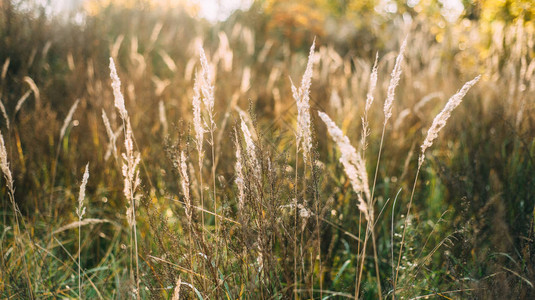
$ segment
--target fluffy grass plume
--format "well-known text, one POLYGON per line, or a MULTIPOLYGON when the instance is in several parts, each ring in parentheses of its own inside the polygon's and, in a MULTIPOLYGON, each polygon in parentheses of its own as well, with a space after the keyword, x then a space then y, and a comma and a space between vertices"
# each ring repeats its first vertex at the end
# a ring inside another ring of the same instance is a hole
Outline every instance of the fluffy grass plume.
POLYGON ((78 207, 76 213, 80 220, 80 222, 85 213, 86 209, 84 205, 85 194, 86 186, 88 181, 89 175, 89 163, 87 163, 85 167, 85 169, 80 187, 78 198, 78 207))
POLYGON ((260 181, 261 177, 261 167, 257 157, 256 148, 253 140, 252 135, 243 117, 244 116, 240 116, 241 120, 241 127, 245 141, 246 145, 246 149, 248 161, 250 165, 253 170, 253 173, 256 179, 260 181))
MULTIPOLYGON (((318 112, 319 117, 321 118, 326 125, 329 133, 335 142, 337 144, 341 154, 340 161, 344 167, 345 172, 348 177, 355 192, 359 194, 363 193, 367 201, 370 201, 370 192, 368 183, 368 179, 363 160, 360 155, 352 145, 347 137, 343 133, 341 129, 332 121, 328 115, 322 112, 318 112)), ((359 197, 359 202, 358 207, 363 213, 368 221, 371 221, 371 217, 369 213, 370 208, 366 202, 362 197, 359 197)))
POLYGON ((81 278, 81 227, 82 219, 86 212, 86 208, 84 205, 85 191, 89 176, 89 163, 86 163, 85 169, 80 187, 78 199, 78 206, 76 212, 79 219, 78 234, 78 283, 79 299, 83 298, 82 297, 81 278))
POLYGON ((235 132, 235 142, 236 152, 235 173, 236 175, 235 182, 238 188, 238 203, 240 211, 243 209, 245 202, 245 183, 243 171, 243 159, 241 151, 241 146, 239 142, 239 136, 236 129, 235 132))
POLYGON ((6 184, 9 189, 9 190, 12 194, 14 191, 12 174, 10 169, 4 140, 2 133, 0 131, 0 167, 4 176, 6 180, 6 184))
MULTIPOLYGON (((124 142, 125 148, 125 152, 121 154, 123 159, 122 168, 122 173, 124 180, 123 187, 123 192, 129 204, 126 210, 126 218, 129 225, 132 230, 133 240, 133 246, 135 253, 130 252, 134 258, 136 269, 136 273, 135 282, 136 286, 133 293, 136 298, 140 295, 140 286, 138 254, 137 232, 136 211, 136 192, 141 182, 139 175, 139 171, 137 168, 141 160, 140 153, 134 150, 133 134, 129 117, 125 105, 124 98, 121 92, 121 84, 113 60, 110 56, 110 76, 112 80, 112 87, 115 101, 114 104, 122 117, 125 134, 125 138, 124 142)), ((133 267, 131 266, 130 270, 133 278, 133 267)))
POLYGON ((378 77, 377 72, 378 72, 377 68, 378 58, 378 53, 376 53, 376 56, 374 64, 372 68, 371 75, 370 73, 369 83, 366 101, 365 109, 366 113, 369 111, 374 100, 374 96, 373 95, 375 91, 378 77))
POLYGON ((109 70, 110 68, 110 75, 112 82, 112 86, 114 98, 114 104, 117 109, 118 109, 122 119, 124 120, 128 118, 128 114, 126 109, 125 107, 125 103, 123 95, 121 91, 121 82, 118 76, 115 64, 113 58, 110 57, 109 70))
POLYGON ((366 100, 364 115, 362 117, 362 130, 361 145, 363 153, 364 153, 367 147, 367 138, 370 133, 368 117, 369 111, 374 100, 374 94, 376 87, 378 77, 377 73, 378 53, 376 55, 375 61, 370 74, 368 89, 366 100))
POLYGON ((310 49, 307 65, 299 89, 291 81, 291 86, 293 97, 296 102, 298 112, 297 121, 296 137, 297 141, 297 147, 302 149, 305 162, 308 160, 310 151, 312 146, 311 128, 310 107, 309 103, 310 97, 310 89, 313 72, 315 45, 315 38, 310 49))
POLYGON ((190 184, 187 166, 186 160, 186 156, 183 150, 180 153, 180 166, 179 170, 181 178, 181 185, 184 196, 185 208, 186 216, 191 223, 192 219, 192 203, 191 199, 189 186, 190 184))
MULTIPOLYGON (((214 95, 214 87, 212 84, 212 80, 213 80, 209 64, 205 54, 204 50, 201 46, 199 50, 200 51, 201 73, 200 89, 202 93, 203 97, 203 102, 209 114, 212 116, 215 102, 214 95)), ((212 122, 214 120, 209 120, 212 122)))
POLYGON ((202 119, 201 105, 200 82, 201 78, 198 78, 196 73, 195 77, 193 89, 193 97, 192 101, 193 113, 193 125, 195 133, 195 143, 197 147, 198 155, 202 158, 203 150, 203 144, 204 140, 203 138, 205 130, 202 119))
POLYGON ((387 93, 387 97, 384 104, 384 111, 385 119, 384 123, 386 124, 392 115, 392 108, 395 95, 395 90, 399 83, 401 76, 402 70, 402 66, 404 55, 405 50, 407 42, 407 36, 401 45, 399 53, 396 59, 394 67, 391 74, 391 79, 388 88, 387 93))
POLYGON ((425 139, 421 146, 421 153, 418 162, 420 168, 425 158, 425 152, 428 148, 432 146, 433 142, 438 136, 438 134, 443 127, 445 126, 447 121, 451 115, 451 113, 462 101, 464 97, 471 87, 473 86, 480 80, 481 76, 479 75, 472 80, 465 83, 463 87, 455 94, 449 99, 446 105, 440 113, 435 117, 431 126, 428 131, 425 139))
POLYGON ((180 298, 180 293, 181 287, 182 281, 181 283, 181 278, 179 277, 176 282, 174 291, 173 292, 172 300, 179 300, 180 298))

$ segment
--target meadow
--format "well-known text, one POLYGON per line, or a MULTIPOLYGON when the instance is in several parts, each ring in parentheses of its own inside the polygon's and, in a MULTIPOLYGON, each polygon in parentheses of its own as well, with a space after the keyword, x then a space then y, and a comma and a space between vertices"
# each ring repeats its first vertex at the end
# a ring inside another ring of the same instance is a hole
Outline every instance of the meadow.
POLYGON ((535 298, 535 97, 535 25, 531 5, 518 17, 511 8, 509 17, 489 21, 485 9, 471 6, 453 23, 427 10, 424 1, 416 6, 400 5, 397 14, 382 14, 361 6, 358 17, 308 6, 314 1, 256 1, 248 11, 237 11, 223 22, 209 22, 195 16, 195 6, 183 5, 164 8, 138 1, 138 5, 104 5, 63 17, 50 15, 44 7, 26 8, 21 0, 0 2, 0 217, 0 299, 517 299, 535 298))

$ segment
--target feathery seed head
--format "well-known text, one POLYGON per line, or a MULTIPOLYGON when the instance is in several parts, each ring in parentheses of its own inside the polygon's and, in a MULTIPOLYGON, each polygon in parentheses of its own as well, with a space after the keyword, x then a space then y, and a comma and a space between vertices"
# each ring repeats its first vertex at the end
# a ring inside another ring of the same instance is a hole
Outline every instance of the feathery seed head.
MULTIPOLYGON (((341 162, 353 188, 358 194, 363 193, 366 197, 367 201, 371 201, 371 197, 369 189, 368 179, 365 167, 365 164, 361 157, 361 156, 351 144, 348 138, 343 133, 341 129, 332 121, 328 115, 323 112, 317 112, 326 125, 329 133, 338 146, 341 153, 340 162, 341 162)), ((366 208, 364 212, 367 216, 370 209, 362 197, 359 197, 359 209, 366 208)))
POLYGON ((136 169, 140 161, 140 156, 139 152, 135 152, 134 149, 132 135, 132 131, 129 119, 127 119, 126 127, 125 144, 125 153, 122 153, 123 161, 122 172, 124 179, 124 187, 123 192, 130 205, 127 209, 127 220, 130 226, 133 226, 135 218, 134 213, 134 209, 135 193, 141 182, 139 176, 139 170, 136 169))
POLYGON ((6 184, 11 192, 13 192, 13 182, 12 175, 11 171, 9 167, 9 163, 7 157, 7 153, 3 136, 1 132, 0 133, 0 168, 2 171, 6 180, 6 184))
POLYGON ((182 284, 180 276, 177 280, 175 288, 173 293, 172 300, 179 300, 180 298, 180 292, 181 286, 182 284))
POLYGON ((455 94, 449 99, 446 105, 443 109, 435 118, 431 126, 428 131, 427 135, 424 141, 421 146, 421 153, 419 157, 419 166, 422 165, 425 158, 425 151, 432 145, 434 140, 438 137, 438 134, 443 127, 445 126, 447 121, 451 115, 451 112, 461 103, 463 98, 472 86, 476 84, 480 80, 481 76, 479 75, 472 80, 465 83, 463 87, 455 94))
POLYGON ((122 119, 125 120, 128 118, 128 114, 126 109, 125 107, 125 103, 123 95, 121 92, 121 83, 119 78, 117 72, 113 58, 110 57, 110 62, 109 66, 110 70, 110 76, 112 80, 112 87, 115 101, 114 103, 116 108, 118 109, 122 119))
POLYGON ((395 95, 395 90, 399 83, 402 71, 401 67, 403 60, 405 49, 406 48, 407 36, 401 46, 400 51, 396 59, 395 65, 392 71, 391 75, 391 79, 388 87, 387 96, 384 106, 384 111, 385 119, 384 123, 386 124, 388 120, 392 115, 392 108, 393 102, 395 95))
POLYGON ((88 181, 89 175, 88 166, 89 168, 89 163, 87 163, 85 167, 85 171, 83 175, 82 182, 80 186, 80 188, 78 200, 78 207, 76 211, 77 215, 81 219, 85 213, 86 209, 83 202, 84 202, 86 186, 88 181))
POLYGON ((235 136, 236 156, 236 160, 235 167, 236 177, 235 182, 238 188, 238 202, 240 210, 243 209, 245 200, 245 184, 243 172, 243 158, 241 152, 241 146, 239 140, 239 136, 235 128, 235 136))
POLYGON ((196 139, 195 141, 199 155, 202 156, 203 141, 203 137, 205 130, 202 123, 201 106, 200 83, 196 73, 195 77, 193 91, 193 99, 192 103, 193 109, 193 120, 194 128, 196 139))
POLYGON ((296 101, 298 113, 297 120, 297 148, 302 147, 304 160, 307 161, 312 145, 311 131, 310 127, 311 127, 309 99, 310 89, 313 72, 315 42, 315 38, 310 49, 308 60, 305 72, 302 79, 301 85, 298 90, 291 81, 291 87, 293 96, 296 101))
POLYGON ((109 120, 103 108, 102 110, 102 117, 109 140, 109 143, 108 148, 105 155, 105 161, 107 161, 112 153, 117 160, 117 153, 116 142, 117 136, 113 131, 110 124, 109 120))
POLYGON ((184 151, 181 151, 180 156, 180 167, 179 171, 182 178, 181 184, 184 195, 185 203, 186 204, 185 208, 186 216, 191 223, 192 219, 192 206, 189 187, 189 177, 187 168, 186 157, 184 151))
MULTIPOLYGON (((200 54, 201 68, 200 89, 202 93, 203 97, 203 101, 211 117, 213 114, 214 102, 214 87, 212 84, 212 78, 209 64, 204 51, 202 47, 200 47, 200 54)), ((213 126, 213 120, 211 120, 213 126)))
POLYGON ((366 113, 368 112, 374 100, 373 94, 375 90, 377 82, 377 69, 378 57, 378 53, 376 53, 376 57, 375 62, 373 66, 371 74, 370 73, 369 86, 367 96, 365 109, 366 113))
POLYGON ((256 154, 256 147, 253 141, 251 133, 243 118, 244 117, 240 115, 241 121, 241 127, 244 137, 246 144, 246 148, 248 160, 250 163, 253 170, 253 173, 257 180, 260 180, 261 169, 256 154))

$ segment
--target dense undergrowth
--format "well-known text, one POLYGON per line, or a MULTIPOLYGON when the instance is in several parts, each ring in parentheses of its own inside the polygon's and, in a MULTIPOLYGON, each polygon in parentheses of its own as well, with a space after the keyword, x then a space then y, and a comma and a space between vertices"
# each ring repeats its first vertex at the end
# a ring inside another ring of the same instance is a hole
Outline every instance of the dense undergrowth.
POLYGON ((446 28, 439 41, 426 19, 395 20, 362 40, 376 41, 373 47, 358 48, 342 43, 333 34, 317 36, 311 57, 307 53, 315 38, 312 32, 299 45, 269 31, 269 15, 259 14, 257 6, 214 25, 193 18, 179 9, 164 11, 110 7, 81 21, 48 18, 44 12, 20 12, 7 0, 0 5, 0 98, 4 108, 0 129, 6 146, 1 190, 0 295, 5 298, 169 298, 180 288, 180 297, 210 299, 354 298, 416 298, 427 295, 432 298, 533 298, 535 273, 533 224, 535 193, 534 46, 535 30, 520 20, 511 25, 497 24, 485 35, 474 20, 446 28), (464 84, 481 73, 481 79, 468 92, 420 163, 421 148, 435 117, 464 84), (355 147, 363 164, 356 163, 339 148, 318 112, 325 112, 355 147), (401 75, 393 100, 391 119, 385 121, 384 106, 397 60, 401 75), (113 92, 109 58, 114 60, 121 86, 113 92), (84 197, 78 198, 86 163, 89 175, 84 197), (126 115, 117 108, 117 90, 124 95, 126 115), (370 89, 377 52, 377 88, 370 89), (360 172, 352 178, 343 157, 360 172), (125 192, 124 165, 128 174, 132 189, 125 192), (195 99, 199 100, 200 119, 195 119, 195 99), (5 173, 12 172, 13 194, 5 173), (363 124, 369 124, 369 135, 363 135, 363 124), (306 134, 308 112, 310 119, 310 137, 306 134), (400 56, 400 47, 406 37, 406 49, 400 56), (206 52, 206 64, 202 64, 201 48, 206 52), (106 129, 103 114, 109 120, 111 131, 106 129), (83 218, 76 211, 85 206, 83 218), (366 108, 370 94, 375 100, 366 108), (136 189, 136 171, 141 183, 136 189))

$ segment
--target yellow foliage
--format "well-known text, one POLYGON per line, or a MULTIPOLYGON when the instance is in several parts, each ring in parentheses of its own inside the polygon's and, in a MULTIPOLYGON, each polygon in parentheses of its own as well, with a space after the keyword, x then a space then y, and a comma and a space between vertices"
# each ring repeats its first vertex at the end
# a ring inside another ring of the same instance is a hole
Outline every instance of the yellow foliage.
POLYGON ((196 16, 199 11, 199 6, 187 0, 92 0, 84 2, 84 10, 90 15, 96 15, 106 8, 112 6, 120 8, 132 9, 137 8, 149 9, 162 8, 166 9, 175 8, 183 8, 186 12, 192 16, 196 16))
POLYGON ((266 14, 272 15, 266 27, 267 32, 276 32, 283 35, 286 39, 291 41, 294 46, 299 46, 312 35, 319 36, 325 35, 324 28, 325 15, 317 5, 316 0, 307 0, 296 2, 290 2, 275 0, 268 0, 266 3, 266 14))
POLYGON ((492 22, 496 20, 501 20, 509 23, 520 18, 532 23, 535 16, 535 5, 532 0, 480 0, 481 10, 481 19, 485 22, 492 22))

